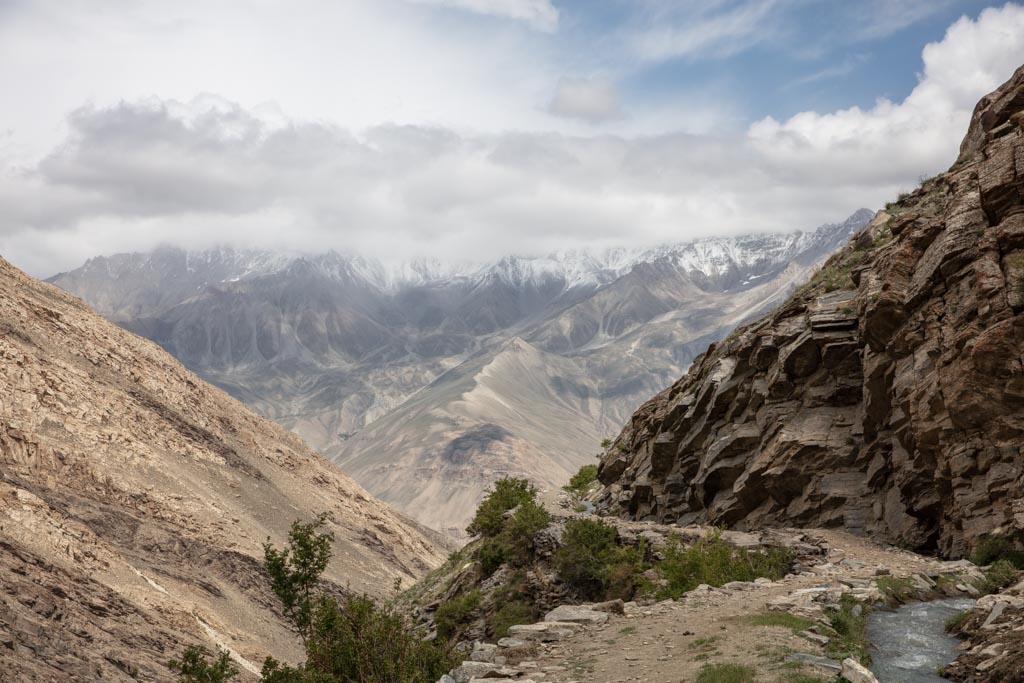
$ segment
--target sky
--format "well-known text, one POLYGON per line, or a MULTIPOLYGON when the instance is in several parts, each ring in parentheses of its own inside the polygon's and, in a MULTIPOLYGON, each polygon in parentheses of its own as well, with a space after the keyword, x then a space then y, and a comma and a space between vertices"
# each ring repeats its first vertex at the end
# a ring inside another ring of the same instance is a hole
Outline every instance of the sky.
POLYGON ((191 0, 0 0, 0 255, 38 277, 76 267, 92 256, 172 244, 197 249, 221 244, 303 252, 335 250, 391 260, 427 257, 461 261, 674 242, 703 236, 804 229, 843 219, 859 207, 875 208, 953 163, 975 103, 1024 64, 1024 5, 942 0, 191 0))

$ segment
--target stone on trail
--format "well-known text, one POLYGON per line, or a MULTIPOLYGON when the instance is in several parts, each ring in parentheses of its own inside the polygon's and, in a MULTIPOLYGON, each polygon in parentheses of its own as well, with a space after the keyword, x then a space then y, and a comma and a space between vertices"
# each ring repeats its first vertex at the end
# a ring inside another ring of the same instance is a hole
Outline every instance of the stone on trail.
POLYGON ((841 674, 844 679, 850 683, 880 683, 872 672, 852 658, 843 659, 841 674))
POLYGON ((545 615, 544 622, 566 622, 582 624, 604 624, 608 619, 608 612, 596 611, 590 607, 567 605, 561 605, 545 615))

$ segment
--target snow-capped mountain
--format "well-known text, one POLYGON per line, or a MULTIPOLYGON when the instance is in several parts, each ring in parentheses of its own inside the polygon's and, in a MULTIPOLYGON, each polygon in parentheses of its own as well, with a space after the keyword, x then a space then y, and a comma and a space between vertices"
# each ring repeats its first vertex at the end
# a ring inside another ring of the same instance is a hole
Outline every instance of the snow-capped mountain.
POLYGON ((106 316, 162 345, 195 371, 300 435, 337 461, 378 496, 430 524, 459 529, 475 498, 497 471, 529 474, 552 488, 595 452, 600 439, 615 432, 639 403, 677 378, 696 355, 736 326, 774 305, 873 215, 863 209, 845 221, 804 232, 709 238, 645 249, 571 250, 540 257, 508 256, 491 263, 420 261, 393 264, 337 251, 305 256, 225 247, 194 253, 166 246, 148 253, 93 258, 79 269, 50 278, 53 283, 83 297, 106 316), (405 488, 411 468, 434 483, 412 503, 405 488), (454 462, 444 460, 453 443, 474 445, 454 462), (549 415, 558 415, 559 429, 549 429, 549 415), (475 434, 505 435, 479 440, 475 434))

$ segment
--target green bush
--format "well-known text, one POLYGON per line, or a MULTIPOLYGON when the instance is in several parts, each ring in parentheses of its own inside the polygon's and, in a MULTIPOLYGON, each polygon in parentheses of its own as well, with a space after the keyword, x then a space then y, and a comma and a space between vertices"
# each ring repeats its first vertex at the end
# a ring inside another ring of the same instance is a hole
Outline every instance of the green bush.
POLYGON ((1008 586, 1016 580, 1018 573, 1017 569, 1009 560, 1001 559, 994 562, 989 569, 985 572, 984 577, 978 585, 979 590, 986 594, 996 593, 1008 586))
POLYGON ((481 601, 481 591, 475 590, 442 603, 437 609, 434 616, 434 621, 439 637, 449 638, 467 624, 473 614, 478 611, 481 601))
POLYGON ((654 566, 667 584, 658 591, 660 597, 676 599, 701 584, 719 586, 732 581, 751 581, 762 576, 776 581, 788 573, 794 558, 792 551, 784 548, 750 551, 732 546, 723 539, 720 532, 716 531, 706 537, 699 539, 689 548, 684 548, 678 540, 674 539, 665 550, 663 559, 654 566))
MULTIPOLYGON (((432 683, 455 665, 457 659, 447 641, 424 641, 392 607, 380 606, 367 596, 347 596, 340 600, 324 592, 319 585, 320 575, 330 559, 331 534, 319 532, 326 519, 322 516, 312 523, 292 525, 287 549, 278 550, 268 543, 264 546, 265 558, 264 568, 269 576, 272 590, 282 602, 285 615, 301 635, 307 662, 296 667, 287 666, 267 656, 262 669, 262 683, 432 683)), ((181 675, 180 683, 221 683, 237 673, 224 654, 211 666, 202 651, 186 650, 182 662, 172 661, 170 667, 181 675)))
POLYGON ((581 599, 608 599, 617 598, 630 599, 640 583, 644 568, 644 547, 636 548, 618 547, 616 529, 599 520, 584 518, 572 520, 566 523, 561 546, 554 556, 554 567, 559 578, 581 599))
POLYGON ((534 549, 534 539, 537 533, 547 527, 551 521, 550 515, 540 504, 532 500, 523 502, 514 513, 506 520, 503 530, 499 537, 504 540, 508 549, 508 559, 517 566, 522 566, 528 563, 534 549))
POLYGON ((517 566, 525 566, 532 560, 535 535, 550 524, 550 515, 536 500, 536 490, 524 480, 502 479, 495 483, 495 488, 481 504, 468 531, 481 534, 484 538, 476 549, 476 558, 485 577, 490 576, 505 562, 517 566), (510 516, 505 514, 510 510, 515 510, 510 516))
POLYGON ((499 639, 508 635, 508 628, 514 625, 535 623, 540 617, 540 611, 530 598, 525 588, 524 575, 520 572, 511 576, 508 582, 496 588, 492 594, 492 610, 488 620, 489 629, 494 639, 499 639))
POLYGON ((208 659, 209 654, 204 648, 192 646, 187 648, 184 652, 181 660, 170 660, 168 667, 179 676, 178 683, 224 683, 238 675, 239 671, 231 661, 229 653, 225 651, 219 651, 218 655, 211 663, 208 659))
POLYGON ((1004 536, 997 534, 991 534, 981 538, 970 556, 970 560, 975 564, 981 566, 989 565, 1001 559, 1009 562, 1019 569, 1024 569, 1024 552, 1014 548, 1011 540, 1004 536))
POLYGON ((888 602, 892 605, 904 604, 911 600, 917 596, 917 590, 913 579, 909 577, 900 577, 884 576, 876 579, 876 583, 879 589, 886 597, 888 602))
POLYGON ((508 548, 502 541, 496 538, 489 538, 483 540, 476 550, 475 555, 480 567, 481 574, 486 578, 491 576, 508 558, 508 548))
POLYGON ((585 494, 589 488, 597 479, 598 466, 595 464, 583 465, 578 472, 570 478, 569 483, 562 489, 577 496, 581 496, 585 494))
POLYGON ((448 645, 423 640, 409 628, 403 617, 389 608, 379 606, 370 598, 363 596, 348 596, 342 602, 324 595, 314 611, 310 638, 306 646, 307 663, 298 667, 284 666, 269 657, 264 663, 261 680, 266 683, 433 683, 456 664, 456 659, 448 645))
POLYGON ((536 488, 525 479, 503 478, 495 482, 493 486, 479 506, 467 530, 470 535, 495 536, 500 533, 504 525, 504 513, 524 503, 536 500, 536 488))

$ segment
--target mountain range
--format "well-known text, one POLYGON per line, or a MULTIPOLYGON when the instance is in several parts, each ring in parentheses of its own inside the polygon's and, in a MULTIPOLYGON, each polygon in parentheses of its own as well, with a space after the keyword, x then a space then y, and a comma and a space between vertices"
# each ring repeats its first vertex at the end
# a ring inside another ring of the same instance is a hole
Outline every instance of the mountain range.
POLYGON ((297 255, 225 248, 193 252, 167 246, 150 252, 93 258, 78 269, 52 277, 49 282, 80 296, 107 318, 160 344, 198 374, 307 440, 379 497, 427 525, 458 537, 487 484, 502 475, 528 476, 548 491, 559 487, 580 465, 595 461, 601 439, 613 435, 642 401, 671 383, 707 345, 784 300, 834 250, 871 219, 872 212, 861 209, 842 222, 803 232, 712 238, 649 249, 562 252, 541 258, 507 257, 487 264, 423 261, 390 265, 358 256, 341 254, 297 255))

